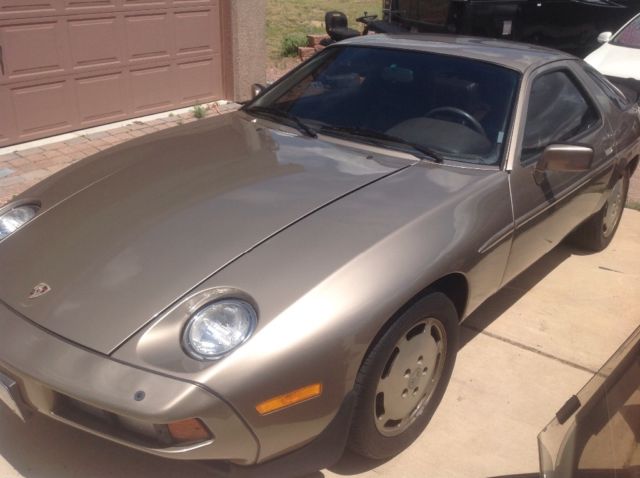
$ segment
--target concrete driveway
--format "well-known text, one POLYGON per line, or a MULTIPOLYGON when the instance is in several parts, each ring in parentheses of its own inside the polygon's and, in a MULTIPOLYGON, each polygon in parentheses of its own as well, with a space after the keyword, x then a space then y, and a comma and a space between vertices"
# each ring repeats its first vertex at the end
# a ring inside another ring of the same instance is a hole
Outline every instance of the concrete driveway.
MULTIPOLYGON (((461 348, 451 384, 440 407, 424 435, 401 455, 385 463, 372 463, 347 454, 335 468, 314 474, 313 478, 353 475, 365 477, 485 477, 537 472, 538 468, 536 436, 567 398, 580 389, 634 329, 640 325, 640 212, 626 208, 618 234, 608 249, 602 253, 588 255, 566 246, 561 246, 549 254, 478 310, 464 325, 461 348)), ((203 465, 169 461, 129 450, 39 416, 25 426, 3 409, 0 413, 0 478, 87 478, 152 476, 156 478, 180 477, 209 478, 211 474, 203 465)))

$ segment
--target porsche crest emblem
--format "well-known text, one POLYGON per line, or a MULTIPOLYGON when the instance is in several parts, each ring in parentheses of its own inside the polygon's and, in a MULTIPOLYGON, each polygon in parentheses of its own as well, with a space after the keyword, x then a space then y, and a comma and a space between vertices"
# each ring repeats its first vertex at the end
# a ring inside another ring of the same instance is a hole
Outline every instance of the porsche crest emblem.
POLYGON ((48 284, 44 283, 40 283, 33 288, 29 296, 28 297, 29 299, 33 299, 41 296, 47 293, 51 290, 51 288, 48 284))

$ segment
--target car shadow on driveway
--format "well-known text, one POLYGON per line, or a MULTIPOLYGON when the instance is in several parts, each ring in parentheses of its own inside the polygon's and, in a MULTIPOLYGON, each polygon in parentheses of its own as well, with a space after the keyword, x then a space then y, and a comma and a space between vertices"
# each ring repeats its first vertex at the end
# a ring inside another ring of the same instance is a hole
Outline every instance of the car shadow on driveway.
POLYGON ((573 255, 586 255, 590 253, 564 244, 560 244, 532 265, 479 307, 464 321, 463 325, 470 333, 461 334, 460 350, 462 348, 498 318, 562 263, 573 255))

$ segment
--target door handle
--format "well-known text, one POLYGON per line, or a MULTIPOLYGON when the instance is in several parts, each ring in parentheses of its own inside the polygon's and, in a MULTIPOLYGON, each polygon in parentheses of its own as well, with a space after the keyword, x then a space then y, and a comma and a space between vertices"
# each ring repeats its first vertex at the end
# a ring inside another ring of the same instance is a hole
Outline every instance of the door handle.
POLYGON ((5 70, 4 66, 3 53, 3 49, 1 45, 0 46, 0 75, 4 76, 4 70, 5 70))

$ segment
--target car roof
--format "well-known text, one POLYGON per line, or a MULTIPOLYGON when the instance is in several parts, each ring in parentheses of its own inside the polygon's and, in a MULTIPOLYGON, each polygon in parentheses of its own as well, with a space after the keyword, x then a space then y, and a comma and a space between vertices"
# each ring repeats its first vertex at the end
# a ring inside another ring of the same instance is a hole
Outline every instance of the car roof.
POLYGON ((420 51, 451 55, 489 62, 517 70, 523 73, 529 69, 551 62, 564 59, 576 59, 576 57, 560 51, 539 46, 503 40, 466 36, 442 34, 423 34, 411 33, 409 34, 382 34, 366 35, 342 41, 337 45, 351 45, 392 48, 420 51))

